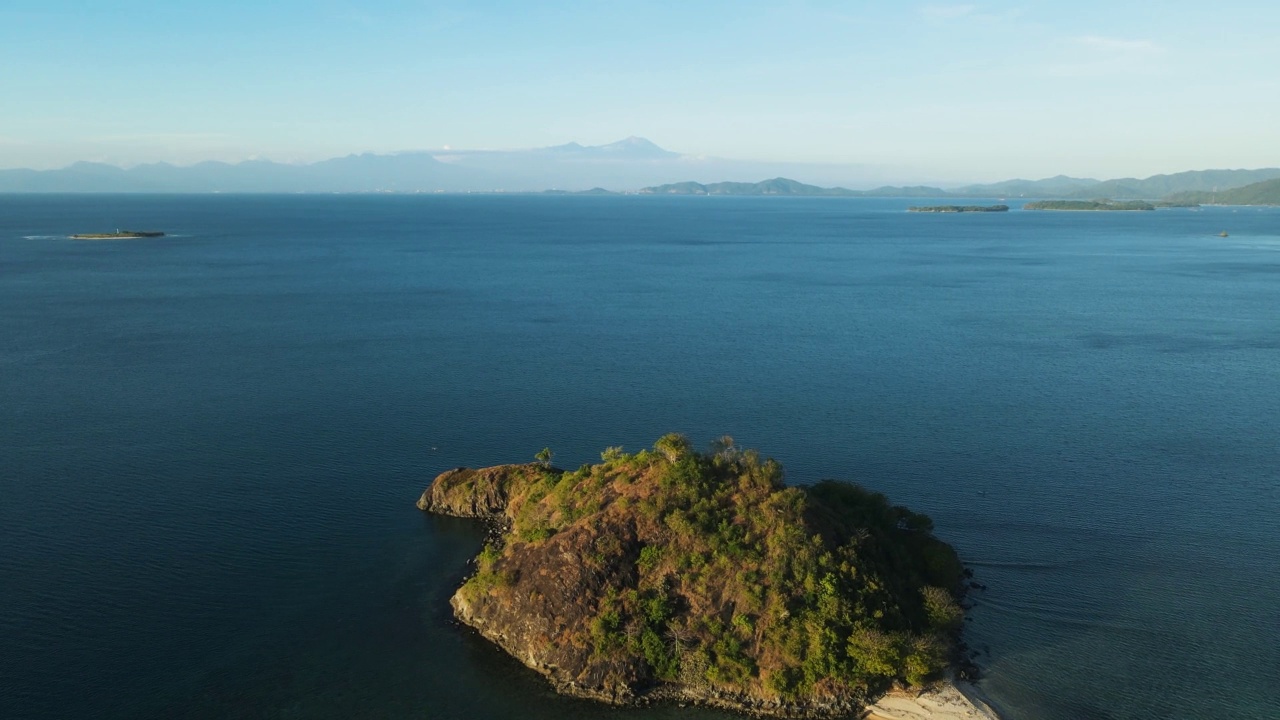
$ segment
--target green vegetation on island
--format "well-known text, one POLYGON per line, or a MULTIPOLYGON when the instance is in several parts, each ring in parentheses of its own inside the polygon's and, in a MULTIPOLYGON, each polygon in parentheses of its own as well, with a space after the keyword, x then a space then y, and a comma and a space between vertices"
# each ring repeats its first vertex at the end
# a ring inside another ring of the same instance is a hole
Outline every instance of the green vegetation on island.
POLYGON ((1145 201, 1079 200, 1046 200, 1027 203, 1022 208, 1027 210, 1082 211, 1148 211, 1156 209, 1154 204, 1145 201))
POLYGON ((785 487, 781 465, 722 438, 706 453, 695 452, 683 436, 671 434, 633 455, 609 447, 599 463, 568 472, 550 467, 550 452, 544 449, 535 463, 448 471, 437 477, 418 502, 420 509, 452 515, 493 519, 496 531, 476 561, 475 572, 451 599, 457 617, 551 680, 561 692, 617 703, 669 697, 774 715, 832 716, 853 713, 893 686, 920 686, 942 677, 954 658, 964 612, 958 602, 965 573, 953 549, 933 536, 930 518, 891 504, 885 496, 846 482, 826 481, 807 487, 785 487))
POLYGON ((1009 206, 1002 204, 986 206, 967 205, 969 206, 950 205, 930 206, 913 206, 908 208, 908 212, 933 213, 953 213, 976 212, 1008 212, 1009 206))

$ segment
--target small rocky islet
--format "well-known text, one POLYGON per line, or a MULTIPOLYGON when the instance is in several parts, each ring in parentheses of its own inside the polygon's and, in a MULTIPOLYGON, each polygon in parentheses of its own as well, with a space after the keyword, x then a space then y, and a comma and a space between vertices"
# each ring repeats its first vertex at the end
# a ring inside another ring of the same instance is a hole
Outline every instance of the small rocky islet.
POLYGON ((908 212, 917 213, 960 213, 983 212, 1009 212, 1009 206, 1001 204, 987 206, 973 205, 947 205, 925 206, 912 206, 908 208, 908 212))
POLYGON ((147 238, 165 237, 164 231, 148 231, 116 230, 115 232, 105 233, 87 233, 73 234, 68 237, 71 239, 84 240, 138 239, 147 238))
POLYGON ((858 712, 889 690, 925 687, 946 677, 958 660, 965 572, 953 548, 933 536, 931 520, 851 482, 825 481, 809 486, 785 486, 781 465, 722 438, 707 452, 696 452, 686 438, 672 433, 634 455, 609 447, 598 462, 568 472, 552 467, 548 453, 539 462, 474 469, 460 468, 441 473, 417 501, 422 511, 490 520, 494 532, 475 561, 474 572, 450 599, 456 617, 548 679, 562 693, 623 705, 668 698, 775 716, 832 717, 858 712))

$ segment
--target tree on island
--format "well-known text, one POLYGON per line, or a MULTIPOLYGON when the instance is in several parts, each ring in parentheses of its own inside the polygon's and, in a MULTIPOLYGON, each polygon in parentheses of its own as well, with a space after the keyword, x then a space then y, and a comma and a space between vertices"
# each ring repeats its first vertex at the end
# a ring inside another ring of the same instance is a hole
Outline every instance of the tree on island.
POLYGON ((554 454, 548 447, 545 447, 535 455, 535 459, 539 464, 545 468, 549 468, 554 454))

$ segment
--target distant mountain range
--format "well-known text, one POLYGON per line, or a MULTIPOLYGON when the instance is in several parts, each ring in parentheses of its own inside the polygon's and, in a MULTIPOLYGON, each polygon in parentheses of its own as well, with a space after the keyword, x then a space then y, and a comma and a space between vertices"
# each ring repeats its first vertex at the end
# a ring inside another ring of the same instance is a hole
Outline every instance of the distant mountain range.
POLYGON ((782 177, 754 183, 734 182, 721 182, 709 184, 688 181, 643 188, 638 193, 643 194, 678 195, 721 195, 754 196, 769 195, 827 197, 938 197, 947 195, 946 191, 936 187, 920 186, 907 187, 887 186, 865 191, 852 190, 840 187, 822 187, 803 183, 782 177))
POLYGON ((583 146, 575 142, 543 148, 542 152, 563 155, 609 159, 624 158, 657 160, 679 158, 680 154, 666 150, 644 138, 632 136, 623 140, 600 146, 583 146))
POLYGON ((643 137, 633 137, 596 147, 572 143, 542 148, 511 150, 440 150, 354 155, 308 164, 288 164, 256 159, 239 163, 205 162, 185 167, 162 163, 140 165, 126 169, 103 163, 80 162, 57 170, 0 169, 0 192, 19 193, 93 192, 196 193, 539 192, 543 191, 578 192, 637 191, 648 194, 842 196, 847 197, 1066 198, 1157 199, 1184 192, 1220 192, 1267 180, 1280 179, 1280 168, 1249 170, 1208 170, 1104 181, 1060 176, 1039 180, 1017 180, 947 189, 930 186, 883 186, 867 191, 807 184, 784 178, 802 176, 812 182, 854 183, 866 187, 873 185, 876 171, 865 166, 754 162, 688 155, 667 151, 643 137), (703 185, 688 178, 725 180, 703 185), (749 182, 760 177, 775 177, 762 182, 749 182))
POLYGON ((683 156, 663 149, 645 139, 634 137, 603 146, 584 146, 574 143, 554 147, 512 151, 419 151, 390 154, 364 154, 299 165, 258 160, 235 163, 207 162, 181 167, 164 163, 140 165, 127 169, 105 164, 81 162, 59 170, 38 171, 26 169, 0 170, 0 192, 217 192, 279 193, 312 192, 455 192, 515 190, 534 191, 554 187, 579 185, 584 187, 640 181, 688 175, 688 165, 675 166, 683 156), (654 165, 670 165, 666 175, 642 172, 654 165))
POLYGON ((64 169, 46 171, 18 170, 0 170, 0 192, 66 192, 257 193, 415 191, 445 187, 462 191, 486 187, 482 175, 469 169, 450 166, 425 153, 403 153, 394 155, 353 155, 307 165, 293 165, 262 161, 248 161, 236 164, 208 162, 182 167, 164 163, 140 165, 129 169, 98 163, 78 162, 64 169))
POLYGON ((823 197, 922 197, 945 198, 997 198, 1016 197, 1125 200, 1142 199, 1182 202, 1232 204, 1280 204, 1280 169, 1254 170, 1206 170, 1154 176, 1143 180, 1129 179, 1101 181, 1060 176, 1037 181, 1013 180, 987 185, 971 185, 949 191, 929 186, 887 186, 865 191, 809 185, 781 177, 755 183, 723 182, 708 184, 687 181, 643 188, 640 194, 691 195, 773 195, 823 197), (1253 182, 1258 177, 1271 179, 1261 182, 1253 182), (1207 186, 1211 191, 1198 190, 1207 186))
POLYGON ((1090 188, 1101 184, 1099 180, 1083 178, 1074 178, 1063 175, 1059 175, 1048 179, 1034 180, 1015 179, 989 184, 968 185, 954 190, 949 194, 959 196, 988 197, 1074 197, 1076 193, 1088 193, 1090 188))
POLYGON ((1242 187, 1219 191, 1207 191, 1184 192, 1172 194, 1167 198, 1171 201, 1204 204, 1239 205, 1280 205, 1280 178, 1255 183, 1242 187))
POLYGON ((533 149, 503 150, 438 150, 354 155, 308 164, 283 164, 260 159, 238 163, 205 162, 185 167, 163 163, 140 165, 126 169, 102 163, 79 162, 65 168, 41 171, 26 169, 0 170, 0 192, 294 193, 423 192, 537 192, 551 189, 573 191, 600 187, 623 191, 695 177, 741 180, 784 174, 800 175, 825 180, 831 178, 871 178, 871 171, 861 166, 755 162, 687 155, 669 151, 641 137, 631 137, 613 143, 589 147, 576 143, 533 149))
POLYGON ((1251 170, 1212 170, 1190 171, 1166 175, 1156 175, 1144 179, 1126 178, 1102 181, 1061 176, 1036 181, 1013 180, 987 185, 971 185, 954 190, 950 193, 959 196, 988 197, 1055 197, 1088 199, 1099 198, 1122 199, 1156 199, 1165 198, 1175 193, 1231 189, 1266 180, 1280 178, 1280 167, 1251 170))

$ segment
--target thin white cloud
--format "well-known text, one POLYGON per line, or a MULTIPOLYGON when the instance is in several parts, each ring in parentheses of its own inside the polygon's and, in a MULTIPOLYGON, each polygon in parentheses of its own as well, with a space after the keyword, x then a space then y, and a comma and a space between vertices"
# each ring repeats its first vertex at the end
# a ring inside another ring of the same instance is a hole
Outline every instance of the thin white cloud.
POLYGON ((1037 25, 1028 19, 1023 9, 1018 7, 1002 9, 997 9, 982 5, 965 3, 936 3, 918 7, 916 13, 927 23, 937 25, 961 23, 972 26, 980 26, 1005 31, 1025 30, 1037 25))
POLYGON ((1089 48, 1112 53, 1120 53, 1132 55, 1144 55, 1162 52, 1163 48, 1152 40, 1119 38, 1093 35, 1072 38, 1074 43, 1089 48))
POLYGON ((1058 61, 1045 66, 1045 72, 1050 76, 1068 78, 1085 78, 1121 75, 1150 75, 1160 72, 1161 66, 1160 58, 1164 53, 1164 47, 1152 40, 1091 35, 1066 38, 1060 44, 1061 52, 1058 61))
POLYGON ((101 135, 85 138, 90 142, 113 143, 150 142, 218 141, 231 139, 233 136, 223 133, 134 133, 132 134, 113 134, 101 135))
POLYGON ((977 7, 972 4, 928 4, 919 9, 920 14, 926 19, 932 21, 939 21, 952 20, 970 15, 976 11, 977 7))

